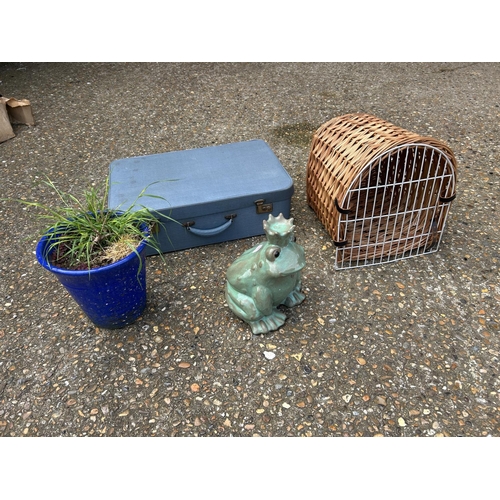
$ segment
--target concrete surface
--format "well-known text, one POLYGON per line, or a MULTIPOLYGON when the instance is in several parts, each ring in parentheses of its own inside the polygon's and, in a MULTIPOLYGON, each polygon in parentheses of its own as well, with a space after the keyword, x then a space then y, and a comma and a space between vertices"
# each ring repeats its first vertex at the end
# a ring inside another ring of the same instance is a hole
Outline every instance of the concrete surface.
POLYGON ((499 436, 499 222, 500 63, 396 63, 86 64, 0 63, 0 92, 3 96, 30 99, 37 126, 14 125, 16 137, 0 145, 2 198, 20 197, 50 203, 56 200, 39 182, 46 174, 61 188, 77 194, 91 183, 101 183, 114 159, 260 138, 266 140, 296 183, 292 204, 299 242, 305 247, 307 264, 302 275, 306 302, 286 312, 288 320, 279 331, 253 337, 247 325, 231 314, 224 301, 225 271, 237 255, 260 240, 252 238, 168 254, 166 267, 157 256, 148 258, 148 307, 141 320, 122 330, 98 330, 89 322, 57 281, 37 264, 33 249, 43 225, 33 210, 4 200, 0 204, 2 247, 0 251, 0 436, 499 436), (415 132, 445 141, 458 159, 458 188, 439 252, 382 266, 334 271, 334 248, 330 238, 306 202, 305 172, 312 132, 329 119, 350 112, 368 112, 415 132), (269 360, 263 352, 276 354, 269 360))

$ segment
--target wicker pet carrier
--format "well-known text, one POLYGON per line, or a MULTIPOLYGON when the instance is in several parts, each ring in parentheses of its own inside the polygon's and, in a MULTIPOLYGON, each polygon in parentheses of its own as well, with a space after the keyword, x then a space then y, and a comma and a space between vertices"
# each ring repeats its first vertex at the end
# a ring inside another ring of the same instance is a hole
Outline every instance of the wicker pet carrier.
POLYGON ((307 168, 307 201, 333 239, 336 249, 336 269, 364 266, 384 263, 437 251, 442 237, 449 208, 455 197, 456 171, 456 160, 452 151, 442 142, 407 131, 377 117, 365 114, 349 114, 332 119, 320 127, 313 136, 307 168))

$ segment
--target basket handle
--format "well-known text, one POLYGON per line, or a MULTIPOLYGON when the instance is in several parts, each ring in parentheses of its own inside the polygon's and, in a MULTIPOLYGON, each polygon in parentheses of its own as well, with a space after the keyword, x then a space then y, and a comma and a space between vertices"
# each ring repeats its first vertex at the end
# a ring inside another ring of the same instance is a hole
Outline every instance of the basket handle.
POLYGON ((217 227, 208 229, 200 229, 193 227, 194 223, 186 224, 186 229, 196 235, 204 237, 208 237, 216 235, 228 229, 236 215, 237 214, 231 214, 233 215, 226 216, 227 222, 217 227))
POLYGON ((341 208, 338 202, 337 198, 335 198, 334 203, 336 208, 339 213, 344 214, 349 214, 352 212, 348 209, 341 208))
POLYGON ((336 241, 334 240, 333 242, 336 248, 341 248, 347 245, 347 240, 340 241, 336 241))
POLYGON ((449 197, 446 197, 440 196, 439 200, 443 203, 449 203, 453 201, 456 197, 456 193, 449 197))

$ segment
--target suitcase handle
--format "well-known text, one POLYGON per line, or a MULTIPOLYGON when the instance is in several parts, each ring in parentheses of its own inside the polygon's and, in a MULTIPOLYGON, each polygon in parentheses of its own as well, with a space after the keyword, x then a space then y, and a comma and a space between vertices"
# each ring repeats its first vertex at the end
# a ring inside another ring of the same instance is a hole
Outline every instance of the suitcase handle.
POLYGON ((200 229, 190 226, 187 227, 187 230, 199 236, 206 237, 216 235, 226 230, 232 223, 234 216, 226 222, 220 226, 214 228, 208 229, 200 229))

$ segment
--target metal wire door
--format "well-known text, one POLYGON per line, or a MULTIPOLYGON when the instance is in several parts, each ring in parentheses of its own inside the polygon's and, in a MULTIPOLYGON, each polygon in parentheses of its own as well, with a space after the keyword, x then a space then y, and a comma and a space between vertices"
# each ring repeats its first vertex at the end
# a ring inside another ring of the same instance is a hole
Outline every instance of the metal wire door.
POLYGON ((340 269, 372 265, 399 260, 437 251, 442 237, 450 202, 455 198, 455 176, 453 166, 447 155, 437 148, 429 145, 416 143, 397 147, 385 152, 368 163, 350 185, 344 200, 335 200, 337 209, 340 213, 336 242, 336 268, 340 269))

